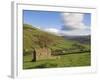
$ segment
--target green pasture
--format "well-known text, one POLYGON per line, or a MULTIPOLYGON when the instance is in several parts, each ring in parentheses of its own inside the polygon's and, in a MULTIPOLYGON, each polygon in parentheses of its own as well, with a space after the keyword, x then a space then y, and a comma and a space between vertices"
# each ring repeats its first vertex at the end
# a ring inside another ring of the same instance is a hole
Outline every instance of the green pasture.
POLYGON ((29 69, 44 68, 55 68, 59 67, 57 68, 62 67, 77 67, 86 66, 90 66, 91 64, 91 60, 90 53, 86 52, 87 53, 78 53, 72 54, 60 55, 60 58, 54 59, 41 60, 34 62, 30 61, 32 60, 32 56, 31 55, 27 55, 23 57, 23 69, 29 69))

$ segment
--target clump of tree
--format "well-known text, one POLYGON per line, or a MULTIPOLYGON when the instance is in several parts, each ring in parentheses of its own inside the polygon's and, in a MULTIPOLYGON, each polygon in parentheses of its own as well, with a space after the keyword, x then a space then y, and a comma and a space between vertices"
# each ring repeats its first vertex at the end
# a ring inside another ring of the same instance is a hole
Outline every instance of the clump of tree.
POLYGON ((83 51, 87 48, 81 44, 73 44, 72 47, 79 50, 79 51, 83 51))
POLYGON ((61 55, 72 54, 79 53, 90 52, 90 49, 89 49, 85 46, 82 44, 81 44, 76 43, 72 44, 72 47, 64 49, 52 51, 54 52, 51 54, 56 55, 61 55))
POLYGON ((45 48, 43 47, 48 48, 51 46, 55 43, 55 40, 52 39, 52 37, 44 33, 45 34, 41 33, 43 34, 33 35, 38 39, 32 41, 40 47, 41 48, 45 48))

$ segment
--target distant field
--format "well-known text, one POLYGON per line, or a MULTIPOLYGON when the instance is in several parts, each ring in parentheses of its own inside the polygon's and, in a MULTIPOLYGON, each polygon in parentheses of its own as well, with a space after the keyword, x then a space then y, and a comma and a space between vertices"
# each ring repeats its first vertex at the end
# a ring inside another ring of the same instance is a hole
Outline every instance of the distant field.
POLYGON ((31 55, 27 55, 23 57, 23 69, 30 69, 43 68, 47 68, 62 67, 73 67, 86 66, 90 66, 91 64, 91 60, 90 53, 76 53, 74 54, 60 55, 62 57, 58 59, 54 59, 40 60, 35 62, 31 62, 32 59, 31 55))

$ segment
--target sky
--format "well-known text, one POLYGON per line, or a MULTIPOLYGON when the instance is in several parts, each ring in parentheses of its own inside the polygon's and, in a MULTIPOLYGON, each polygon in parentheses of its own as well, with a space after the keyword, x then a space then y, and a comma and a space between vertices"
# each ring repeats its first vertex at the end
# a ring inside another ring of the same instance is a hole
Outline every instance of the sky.
POLYGON ((70 35, 74 36, 81 35, 90 35, 91 18, 91 14, 89 13, 73 13, 65 12, 67 13, 63 12, 59 12, 47 11, 40 11, 28 10, 24 10, 23 13, 23 23, 26 24, 31 24, 33 26, 43 30, 49 32, 53 33, 57 35, 70 35))

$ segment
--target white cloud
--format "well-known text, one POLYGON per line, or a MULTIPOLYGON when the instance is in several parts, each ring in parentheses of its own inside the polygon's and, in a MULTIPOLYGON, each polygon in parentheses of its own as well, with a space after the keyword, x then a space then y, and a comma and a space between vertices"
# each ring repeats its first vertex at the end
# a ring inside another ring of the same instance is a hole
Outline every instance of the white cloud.
POLYGON ((86 29, 81 30, 83 29, 79 30, 62 30, 54 28, 46 28, 48 29, 43 29, 44 31, 49 32, 56 35, 61 36, 77 36, 90 35, 90 29, 84 30, 86 29))
POLYGON ((84 14, 80 13, 63 13, 61 14, 62 18, 63 22, 64 22, 64 26, 61 27, 65 27, 65 30, 61 29, 54 28, 50 28, 42 29, 43 30, 51 33, 57 35, 62 36, 60 35, 65 36, 77 36, 90 35, 90 27, 85 25, 83 22, 84 16, 84 14))
POLYGON ((75 30, 82 29, 86 29, 88 27, 83 23, 84 15, 85 14, 79 13, 62 13, 61 16, 62 14, 62 19, 64 23, 64 26, 68 28, 66 29, 75 30))
POLYGON ((67 31, 60 31, 60 34, 64 36, 84 36, 82 35, 86 36, 84 35, 90 35, 90 30, 71 30, 67 31))
POLYGON ((60 35, 59 32, 61 31, 55 28, 46 28, 48 29, 44 29, 44 31, 49 32, 56 35, 60 35))

